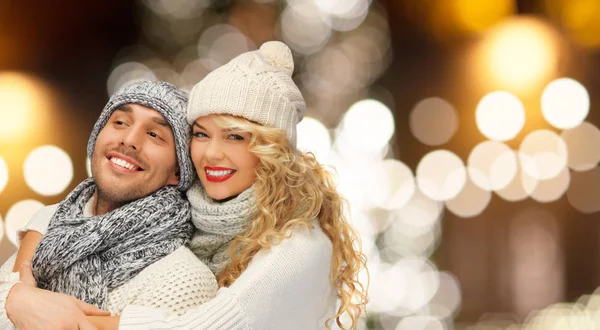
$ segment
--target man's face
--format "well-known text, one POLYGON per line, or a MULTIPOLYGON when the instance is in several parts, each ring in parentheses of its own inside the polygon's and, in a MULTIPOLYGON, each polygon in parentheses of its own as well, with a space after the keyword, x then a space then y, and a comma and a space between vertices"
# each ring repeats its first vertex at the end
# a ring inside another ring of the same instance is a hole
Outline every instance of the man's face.
POLYGON ((98 197, 110 203, 117 204, 123 204, 150 194, 166 185, 175 185, 179 183, 177 172, 177 163, 174 136, 171 127, 160 113, 147 107, 136 104, 130 104, 119 107, 115 110, 98 136, 96 142, 91 162, 92 175, 97 185, 98 197))

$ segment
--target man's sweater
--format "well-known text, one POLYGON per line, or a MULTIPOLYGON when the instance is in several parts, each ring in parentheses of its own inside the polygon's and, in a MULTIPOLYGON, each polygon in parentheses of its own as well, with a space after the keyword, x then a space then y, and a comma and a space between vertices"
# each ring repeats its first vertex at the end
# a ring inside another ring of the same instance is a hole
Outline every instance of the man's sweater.
MULTIPOLYGON (((120 286, 109 290, 107 299, 108 309, 113 315, 121 314, 126 305, 132 304, 154 308, 160 308, 173 315, 181 315, 191 308, 201 304, 213 298, 217 291, 217 285, 215 277, 207 266, 202 263, 187 247, 182 246, 165 257, 147 267, 129 281, 120 286)), ((31 230, 45 234, 52 216, 59 204, 50 206, 44 207, 34 215, 24 228, 19 231, 18 236, 22 237, 25 232, 31 230)), ((20 274, 12 272, 16 258, 17 252, 0 267, 0 281, 13 283, 18 280, 20 274)), ((0 304, 2 308, 0 312, 0 326, 8 321, 4 308, 6 297, 12 285, 5 284, 0 287, 0 304)), ((85 213, 91 215, 91 203, 87 203, 85 213)))

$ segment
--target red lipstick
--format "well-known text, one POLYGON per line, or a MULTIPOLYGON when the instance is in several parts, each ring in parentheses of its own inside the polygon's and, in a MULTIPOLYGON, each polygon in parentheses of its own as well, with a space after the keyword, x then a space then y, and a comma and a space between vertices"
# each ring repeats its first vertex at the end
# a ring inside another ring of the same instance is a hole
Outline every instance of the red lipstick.
POLYGON ((227 180, 233 176, 235 174, 236 170, 228 168, 220 167, 205 166, 204 169, 205 174, 208 181, 213 182, 223 182, 227 180), (224 174, 220 173, 220 175, 214 175, 214 172, 228 172, 228 174, 224 174), (209 171, 213 173, 212 176, 209 172, 209 171))

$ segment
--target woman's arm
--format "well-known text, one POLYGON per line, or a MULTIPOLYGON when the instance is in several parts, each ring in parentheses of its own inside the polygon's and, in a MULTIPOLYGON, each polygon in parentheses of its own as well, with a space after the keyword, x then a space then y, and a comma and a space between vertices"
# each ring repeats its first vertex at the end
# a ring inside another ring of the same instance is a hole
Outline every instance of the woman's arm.
POLYGON ((228 288, 221 288, 214 299, 190 310, 182 316, 170 315, 161 310, 134 305, 126 307, 121 314, 119 330, 147 329, 178 329, 185 330, 202 329, 206 330, 213 329, 309 329, 324 328, 325 319, 335 314, 335 292, 329 281, 331 262, 331 242, 320 229, 312 230, 297 228, 291 237, 265 251, 259 252, 238 279, 228 288))
POLYGON ((34 254, 37 247, 43 236, 42 234, 36 231, 28 230, 24 235, 21 241, 13 268, 13 272, 17 272, 20 266, 24 261, 28 260, 32 260, 34 254))

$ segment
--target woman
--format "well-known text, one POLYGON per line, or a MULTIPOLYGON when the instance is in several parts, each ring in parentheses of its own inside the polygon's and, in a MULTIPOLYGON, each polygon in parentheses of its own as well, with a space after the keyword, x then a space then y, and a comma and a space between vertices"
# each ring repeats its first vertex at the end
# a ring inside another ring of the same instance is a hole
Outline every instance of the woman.
POLYGON ((187 194, 193 210, 192 217, 198 231, 189 247, 216 273, 220 288, 215 298, 190 310, 182 316, 164 315, 156 309, 138 306, 127 306, 119 317, 99 317, 92 320, 101 328, 138 329, 291 329, 354 328, 366 304, 366 287, 358 281, 358 273, 365 268, 365 256, 356 248, 360 245, 357 235, 345 219, 343 200, 336 190, 334 181, 329 170, 317 162, 312 154, 299 152, 295 147, 296 125, 303 117, 305 104, 301 94, 291 79, 293 61, 290 50, 281 42, 267 42, 257 51, 245 53, 212 72, 192 89, 188 106, 188 122, 192 127, 191 155, 201 183, 196 183, 187 194))

